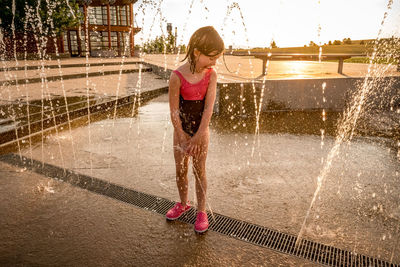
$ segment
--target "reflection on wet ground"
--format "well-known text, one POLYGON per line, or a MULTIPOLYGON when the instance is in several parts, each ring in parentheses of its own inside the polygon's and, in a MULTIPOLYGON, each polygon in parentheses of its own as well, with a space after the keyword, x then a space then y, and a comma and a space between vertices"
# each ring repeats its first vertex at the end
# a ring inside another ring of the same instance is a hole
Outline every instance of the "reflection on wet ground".
MULTIPOLYGON (((336 131, 337 123, 340 118, 341 113, 334 111, 327 111, 325 116, 327 119, 323 121, 322 110, 315 110, 313 111, 271 111, 260 114, 259 123, 259 132, 265 134, 274 134, 281 133, 315 135, 321 135, 321 130, 323 130, 325 135, 336 136, 336 131)), ((238 119, 234 118, 216 116, 213 118, 212 125, 219 133, 246 133, 250 134, 255 132, 257 118, 253 116, 238 119)))
MULTIPOLYGON (((316 181, 325 159, 333 145, 335 124, 340 114, 328 112, 326 122, 321 121, 321 113, 316 112, 269 113, 261 115, 260 135, 254 135, 254 119, 236 121, 219 118, 213 119, 210 129, 211 138, 207 162, 208 190, 208 203, 213 211, 235 218, 247 221, 292 234, 298 234, 316 187, 316 181), (322 144, 321 140, 321 128, 327 133, 322 144)), ((399 183, 399 165, 392 151, 382 143, 382 138, 357 139, 342 145, 339 156, 335 159, 307 224, 304 237, 326 244, 395 262, 400 262, 397 245, 400 214, 399 183)), ((139 108, 138 117, 130 116, 99 120, 85 127, 76 128, 70 133, 65 131, 47 136, 43 148, 40 142, 24 149, 21 154, 144 192, 175 200, 179 200, 175 182, 175 166, 172 150, 172 128, 169 118, 168 96, 162 95, 139 108)), ((193 176, 190 172, 189 198, 195 202, 193 176)))

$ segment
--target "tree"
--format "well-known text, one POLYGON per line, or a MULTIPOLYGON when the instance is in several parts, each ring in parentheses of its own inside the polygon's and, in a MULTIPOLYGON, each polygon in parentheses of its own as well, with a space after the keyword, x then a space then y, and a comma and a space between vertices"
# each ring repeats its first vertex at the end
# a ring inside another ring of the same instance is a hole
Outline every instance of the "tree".
POLYGON ((330 41, 329 40, 328 45, 332 45, 332 42, 330 41))
POLYGON ((12 25, 14 21, 15 32, 23 33, 24 32, 32 32, 36 35, 40 35, 40 31, 44 35, 48 34, 49 35, 54 32, 57 37, 68 28, 78 25, 83 15, 79 13, 79 8, 76 0, 68 0, 70 2, 54 0, 15 0, 15 12, 13 16, 12 7, 13 0, 0 0, 0 5, 2 10, 0 13, 1 26, 4 30, 5 33, 10 35, 12 32, 12 25), (27 28, 24 27, 25 23, 27 24, 27 28), (39 7, 38 10, 35 8, 39 7))
MULTIPOLYGON (((174 51, 175 40, 175 36, 171 34, 170 34, 166 37, 162 36, 158 36, 153 40, 147 41, 147 42, 143 44, 143 51, 147 53, 173 53, 174 51)), ((186 47, 185 45, 180 45, 179 47, 182 54, 182 51, 185 51, 186 47)))
POLYGON ((270 42, 270 47, 273 48, 278 48, 275 41, 273 39, 271 43, 270 42))
POLYGON ((343 40, 343 44, 352 44, 352 42, 350 38, 344 38, 343 40))
POLYGON ((310 47, 314 46, 318 46, 315 42, 311 41, 310 41, 309 45, 310 47))
POLYGON ((333 45, 341 45, 341 41, 339 40, 334 40, 333 45))

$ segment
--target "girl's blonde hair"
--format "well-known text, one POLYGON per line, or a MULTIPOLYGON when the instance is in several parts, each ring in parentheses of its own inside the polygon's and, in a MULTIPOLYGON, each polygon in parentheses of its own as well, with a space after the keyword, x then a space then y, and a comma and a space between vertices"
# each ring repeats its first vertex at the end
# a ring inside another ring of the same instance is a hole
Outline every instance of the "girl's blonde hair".
POLYGON ((195 72, 196 62, 194 53, 194 49, 196 49, 206 56, 213 56, 217 55, 221 53, 225 50, 224 43, 222 39, 216 30, 211 26, 206 26, 201 28, 200 28, 194 32, 190 39, 187 49, 185 58, 181 61, 188 59, 190 64, 190 69, 193 74, 195 72))

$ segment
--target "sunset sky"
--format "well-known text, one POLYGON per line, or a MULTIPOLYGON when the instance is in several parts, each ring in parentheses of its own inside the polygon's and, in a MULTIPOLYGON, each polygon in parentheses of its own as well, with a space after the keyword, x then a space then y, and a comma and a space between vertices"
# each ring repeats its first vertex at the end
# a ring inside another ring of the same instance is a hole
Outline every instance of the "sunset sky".
POLYGON ((381 37, 389 37, 393 35, 400 37, 400 0, 394 0, 390 9, 387 8, 389 0, 292 0, 239 0, 235 1, 227 0, 156 0, 151 4, 141 5, 144 0, 140 0, 134 5, 135 19, 135 25, 142 28, 141 32, 137 34, 135 42, 140 43, 166 32, 166 22, 172 23, 174 27, 178 27, 178 43, 187 43, 191 35, 197 28, 208 25, 213 25, 223 37, 226 46, 232 45, 236 47, 267 47, 273 38, 279 47, 303 46, 311 41, 322 44, 331 40, 341 40, 348 37, 353 40, 364 39, 374 39, 378 37, 378 32, 382 29, 381 37), (380 26, 386 11, 388 15, 383 26, 380 26), (227 16, 229 6, 233 6, 229 15, 227 16), (162 13, 156 11, 159 6, 162 13), (193 1, 193 8, 189 8, 193 1))

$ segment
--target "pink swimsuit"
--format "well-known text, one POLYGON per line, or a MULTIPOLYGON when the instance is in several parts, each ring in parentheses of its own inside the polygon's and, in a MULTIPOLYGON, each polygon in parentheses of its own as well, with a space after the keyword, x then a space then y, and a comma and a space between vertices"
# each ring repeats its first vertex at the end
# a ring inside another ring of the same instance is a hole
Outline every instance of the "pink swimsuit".
POLYGON ((212 68, 208 69, 203 78, 203 79, 198 82, 194 84, 191 83, 187 81, 184 77, 179 71, 175 70, 174 73, 178 75, 181 81, 180 95, 182 96, 184 100, 203 100, 207 92, 210 76, 212 69, 210 69, 212 68))
POLYGON ((202 80, 194 84, 188 82, 179 71, 175 70, 174 73, 178 75, 181 81, 180 94, 179 108, 180 114, 180 118, 182 122, 182 127, 185 132, 191 136, 192 136, 197 132, 201 122, 202 116, 204 110, 205 98, 207 91, 211 73, 212 69, 209 69, 205 74, 202 80))

